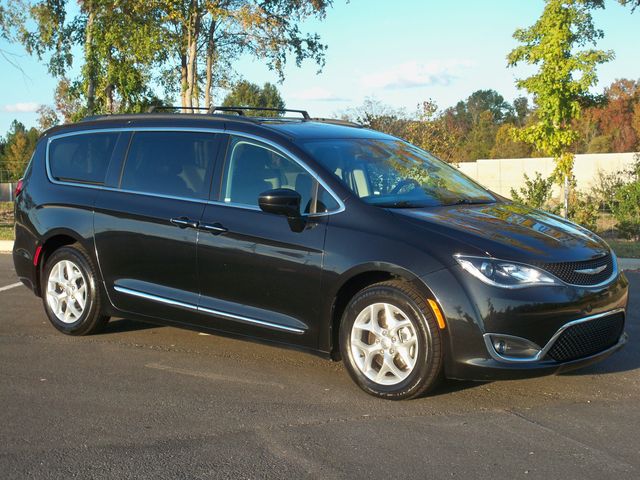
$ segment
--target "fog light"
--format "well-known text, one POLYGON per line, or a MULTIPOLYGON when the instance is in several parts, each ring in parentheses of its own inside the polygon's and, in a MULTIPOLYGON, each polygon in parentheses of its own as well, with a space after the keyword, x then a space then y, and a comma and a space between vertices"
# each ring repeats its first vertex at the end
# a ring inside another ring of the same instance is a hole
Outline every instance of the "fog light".
POLYGON ((501 357, 523 360, 535 360, 542 349, 538 345, 524 338, 506 335, 489 334, 490 344, 497 354, 501 357))

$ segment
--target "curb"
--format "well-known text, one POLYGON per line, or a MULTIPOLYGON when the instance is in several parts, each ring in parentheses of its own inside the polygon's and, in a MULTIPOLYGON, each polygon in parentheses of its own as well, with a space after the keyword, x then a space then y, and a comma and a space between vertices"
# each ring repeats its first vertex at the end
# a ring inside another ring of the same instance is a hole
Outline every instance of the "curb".
MULTIPOLYGON (((640 259, 636 258, 618 258, 619 265, 621 270, 640 270, 640 259)), ((13 248, 13 241, 9 240, 0 240, 0 253, 11 253, 13 248)))
POLYGON ((618 258, 618 262, 621 270, 640 270, 640 259, 634 258, 618 258))

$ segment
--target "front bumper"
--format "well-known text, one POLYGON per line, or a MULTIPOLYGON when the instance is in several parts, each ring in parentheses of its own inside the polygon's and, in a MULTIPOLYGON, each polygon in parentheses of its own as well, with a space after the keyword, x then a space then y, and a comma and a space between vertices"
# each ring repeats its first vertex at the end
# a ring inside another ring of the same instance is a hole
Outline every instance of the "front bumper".
POLYGON ((448 375, 448 378, 467 380, 508 380, 530 378, 560 373, 584 367, 605 359, 623 347, 628 341, 628 335, 624 332, 615 345, 593 355, 565 362, 558 362, 551 360, 543 360, 526 363, 508 363, 491 358, 485 359, 471 359, 464 363, 456 365, 455 376, 448 375))
POLYGON ((607 286, 590 288, 580 287, 535 287, 517 290, 506 290, 488 286, 456 267, 432 273, 422 279, 436 297, 446 317, 445 344, 445 375, 449 378, 469 380, 492 380, 526 378, 552 374, 581 367, 604 359, 627 343, 627 336, 624 332, 624 313, 628 300, 628 282, 622 273, 607 286), (611 315, 622 315, 622 324, 609 340, 601 344, 602 348, 578 350, 578 355, 555 356, 548 354, 562 333, 573 325, 603 318, 612 318, 611 315), (511 358, 507 355, 500 355, 493 346, 490 334, 525 339, 539 347, 527 358, 511 358))

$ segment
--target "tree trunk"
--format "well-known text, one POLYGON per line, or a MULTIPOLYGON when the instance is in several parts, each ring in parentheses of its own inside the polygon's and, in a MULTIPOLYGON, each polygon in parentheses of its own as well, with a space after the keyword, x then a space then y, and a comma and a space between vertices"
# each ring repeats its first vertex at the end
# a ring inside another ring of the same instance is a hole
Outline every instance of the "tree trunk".
POLYGON ((564 218, 568 218, 569 200, 569 179, 568 175, 565 174, 564 179, 564 190, 563 194, 564 198, 564 210, 563 214, 564 218))
MULTIPOLYGON (((187 67, 187 89, 185 93, 187 107, 194 107, 194 98, 197 94, 197 47, 199 36, 200 18, 198 0, 193 0, 191 8, 191 14, 188 27, 188 44, 187 67)), ((197 104, 197 99, 195 103, 197 104)))
POLYGON ((114 93, 114 86, 111 82, 105 89, 106 107, 107 112, 111 114, 114 113, 114 99, 113 101, 114 93))
POLYGON ((213 73, 215 49, 214 35, 216 24, 215 20, 212 19, 208 34, 207 45, 206 70, 205 102, 205 106, 210 109, 213 105, 212 93, 213 87, 213 73))
POLYGON ((187 60, 186 53, 182 52, 181 55, 181 90, 180 88, 181 96, 181 105, 183 113, 186 113, 187 101, 186 102, 187 80, 187 60))
POLYGON ((87 83, 87 89, 86 93, 87 101, 87 110, 89 115, 94 114, 95 106, 96 73, 93 40, 93 31, 95 19, 95 11, 92 1, 87 1, 85 5, 88 11, 88 15, 85 38, 85 55, 87 83))

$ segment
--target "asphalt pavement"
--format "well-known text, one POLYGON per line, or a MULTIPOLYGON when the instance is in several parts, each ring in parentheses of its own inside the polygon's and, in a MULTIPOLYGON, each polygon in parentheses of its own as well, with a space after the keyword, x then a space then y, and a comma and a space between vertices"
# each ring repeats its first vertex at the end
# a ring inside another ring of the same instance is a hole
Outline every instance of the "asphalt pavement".
POLYGON ((412 401, 394 402, 375 399, 358 390, 341 365, 305 353, 195 332, 114 319, 104 334, 77 338, 60 335, 48 322, 39 299, 22 286, 2 290, 17 282, 9 255, 0 255, 0 478, 154 478, 238 479, 285 478, 376 478, 569 479, 640 479, 640 273, 627 273, 633 288, 626 326, 631 338, 626 348, 601 363, 567 374, 529 380, 486 383, 448 382, 434 395, 412 401))

